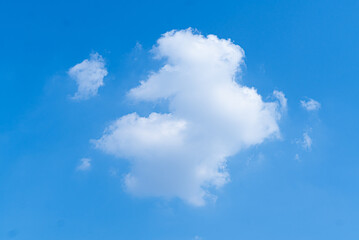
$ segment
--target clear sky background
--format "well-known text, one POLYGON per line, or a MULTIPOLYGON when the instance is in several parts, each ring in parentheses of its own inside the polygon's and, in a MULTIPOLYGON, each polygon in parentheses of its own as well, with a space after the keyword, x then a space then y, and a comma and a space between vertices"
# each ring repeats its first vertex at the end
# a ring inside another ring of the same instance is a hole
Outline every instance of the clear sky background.
POLYGON ((358 111, 359 1, 199 1, 195 0, 171 1, 65 1, 0 1, 0 8, 0 169, 0 239, 105 240, 234 240, 359 239, 359 210, 358 111), (272 92, 276 90, 283 92, 288 100, 287 109, 278 121, 281 137, 265 139, 263 143, 251 146, 226 159, 230 180, 220 188, 209 190, 217 199, 208 200, 201 206, 190 204, 179 197, 139 197, 125 189, 124 177, 131 171, 131 163, 124 158, 111 155, 95 147, 92 139, 100 139, 104 130, 113 121, 125 115, 135 112, 146 118, 152 112, 166 113, 169 109, 165 102, 140 102, 129 99, 127 93, 163 65, 163 61, 153 59, 152 47, 163 34, 174 29, 187 29, 191 26, 205 36, 212 33, 222 39, 230 39, 246 52, 239 81, 242 85, 256 88, 264 101, 273 101, 272 92), (84 100, 73 98, 78 88, 68 70, 96 53, 101 55, 107 73, 96 95, 84 100), (312 99, 320 103, 320 108, 309 111, 300 103, 312 99))

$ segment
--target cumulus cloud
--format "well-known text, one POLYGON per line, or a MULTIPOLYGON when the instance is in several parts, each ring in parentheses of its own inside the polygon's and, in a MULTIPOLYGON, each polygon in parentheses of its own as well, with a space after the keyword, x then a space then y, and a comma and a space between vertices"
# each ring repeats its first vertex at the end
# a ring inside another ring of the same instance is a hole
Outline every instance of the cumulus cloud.
POLYGON ((105 62, 101 55, 95 53, 91 54, 89 59, 86 59, 82 62, 70 68, 68 72, 69 76, 75 80, 78 86, 78 90, 73 97, 73 99, 85 100, 98 94, 98 88, 104 85, 103 81, 104 77, 108 74, 107 70, 105 66, 105 62))
POLYGON ((314 111, 319 110, 319 109, 321 106, 321 104, 313 99, 308 98, 310 99, 306 100, 301 100, 300 102, 302 107, 304 108, 308 111, 314 111))
POLYGON ((83 158, 80 160, 80 164, 77 166, 77 170, 82 171, 86 171, 90 169, 91 167, 91 159, 87 158, 83 158))
POLYGON ((155 54, 155 58, 164 60, 163 67, 150 75, 137 87, 130 90, 128 94, 131 99, 138 101, 168 101, 168 113, 152 113, 146 117, 133 113, 120 117, 107 128, 100 139, 94 141, 96 147, 110 154, 127 159, 131 162, 132 168, 125 178, 125 183, 129 192, 139 196, 178 197, 196 206, 204 205, 206 199, 211 198, 211 188, 219 188, 229 181, 229 175, 226 168, 227 157, 235 155, 242 149, 262 143, 265 139, 278 137, 280 133, 278 123, 282 109, 286 108, 286 99, 283 93, 273 92, 277 99, 273 102, 265 102, 255 89, 240 85, 234 78, 241 71, 244 55, 242 48, 228 39, 220 39, 214 35, 204 36, 190 29, 164 33, 152 50, 155 54))

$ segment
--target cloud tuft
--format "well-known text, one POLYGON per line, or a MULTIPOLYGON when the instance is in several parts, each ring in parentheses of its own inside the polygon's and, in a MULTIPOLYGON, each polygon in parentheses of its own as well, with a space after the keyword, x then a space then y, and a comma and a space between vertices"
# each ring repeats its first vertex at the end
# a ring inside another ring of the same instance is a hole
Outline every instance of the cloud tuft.
POLYGON ((80 171, 86 171, 90 170, 91 166, 91 159, 87 158, 83 158, 80 160, 80 164, 77 166, 77 170, 80 171))
POLYGON ((312 143, 312 139, 309 135, 308 132, 304 132, 303 134, 303 138, 302 145, 304 149, 308 151, 311 150, 312 143))
POLYGON ((273 92, 273 96, 279 101, 280 111, 281 113, 286 111, 287 109, 287 100, 284 93, 280 91, 274 90, 273 92))
POLYGON ((105 62, 101 55, 95 53, 90 55, 90 59, 86 59, 82 62, 70 68, 68 72, 69 76, 75 80, 78 86, 78 90, 72 98, 79 100, 85 100, 91 97, 96 96, 98 92, 98 88, 104 85, 103 81, 104 77, 108 74, 107 70, 105 66, 105 62))
POLYGON ((321 104, 313 99, 310 99, 306 100, 301 100, 300 102, 302 107, 304 108, 308 111, 314 111, 319 110, 319 109, 321 106, 321 104))

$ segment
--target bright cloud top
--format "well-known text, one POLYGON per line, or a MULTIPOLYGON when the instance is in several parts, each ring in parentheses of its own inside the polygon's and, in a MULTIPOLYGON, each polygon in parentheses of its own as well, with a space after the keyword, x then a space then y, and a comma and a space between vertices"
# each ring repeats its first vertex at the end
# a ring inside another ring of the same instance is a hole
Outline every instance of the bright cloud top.
POLYGON ((165 60, 165 64, 160 70, 152 74, 136 88, 130 90, 129 95, 132 99, 139 101, 152 101, 167 100, 169 113, 152 113, 147 117, 141 117, 136 113, 129 114, 118 119, 107 128, 101 138, 95 141, 96 147, 110 154, 130 160, 132 165, 131 172, 126 175, 125 182, 128 190, 135 195, 144 196, 178 197, 191 204, 199 206, 205 204, 205 199, 211 197, 210 188, 219 188, 229 181, 229 175, 226 169, 226 158, 237 153, 242 149, 261 143, 268 138, 279 136, 278 121, 282 111, 286 106, 286 100, 283 93, 275 91, 275 96, 278 100, 274 102, 264 102, 255 89, 242 86, 235 81, 236 73, 241 71, 240 67, 244 57, 244 51, 230 40, 220 39, 214 35, 203 36, 190 29, 178 31, 171 31, 166 33, 157 41, 157 45, 153 48, 156 58, 165 60))
POLYGON ((319 110, 319 109, 321 106, 321 104, 313 99, 310 99, 306 100, 301 100, 300 102, 302 107, 304 108, 308 111, 314 111, 319 110))
POLYGON ((76 82, 78 86, 78 90, 72 98, 75 99, 84 100, 94 96, 98 94, 98 88, 105 84, 103 82, 104 77, 108 74, 107 70, 105 66, 105 62, 101 55, 95 53, 91 54, 89 59, 85 59, 82 63, 77 64, 68 71, 69 76, 73 78, 76 82))

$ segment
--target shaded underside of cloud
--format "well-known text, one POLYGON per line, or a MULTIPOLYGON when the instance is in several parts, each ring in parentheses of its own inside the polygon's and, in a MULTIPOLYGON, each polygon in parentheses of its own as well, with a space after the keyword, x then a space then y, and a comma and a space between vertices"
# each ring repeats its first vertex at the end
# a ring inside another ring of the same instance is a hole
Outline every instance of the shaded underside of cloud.
POLYGON ((161 69, 151 74, 137 87, 130 90, 128 95, 132 99, 138 101, 168 101, 168 113, 152 113, 148 116, 139 116, 136 112, 121 117, 112 123, 105 131, 102 137, 94 142, 97 147, 105 152, 130 161, 132 168, 125 178, 126 188, 132 193, 139 196, 179 197, 191 204, 199 206, 205 204, 205 199, 211 196, 210 189, 220 187, 229 181, 229 175, 226 168, 226 159, 236 154, 242 149, 261 143, 266 139, 279 137, 278 121, 286 107, 286 99, 283 93, 277 91, 273 93, 278 100, 273 102, 265 102, 255 89, 240 85, 235 80, 235 76, 240 72, 244 57, 244 51, 230 40, 220 39, 214 35, 204 36, 190 29, 178 31, 171 31, 162 35, 153 49, 156 59, 162 59, 166 62, 161 69))
POLYGON ((78 86, 78 89, 72 99, 85 100, 96 95, 97 95, 99 87, 103 86, 103 81, 104 77, 108 74, 107 70, 105 66, 105 62, 101 55, 95 53, 91 54, 89 59, 86 59, 82 62, 70 68, 68 72, 69 76, 75 80, 78 86))

